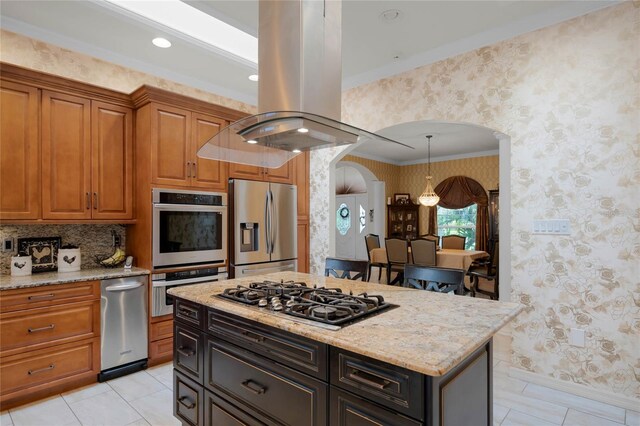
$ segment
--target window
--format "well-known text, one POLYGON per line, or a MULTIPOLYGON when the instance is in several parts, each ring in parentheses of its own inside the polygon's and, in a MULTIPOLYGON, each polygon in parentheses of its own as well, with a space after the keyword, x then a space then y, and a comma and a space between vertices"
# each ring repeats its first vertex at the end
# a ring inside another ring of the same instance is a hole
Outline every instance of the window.
POLYGON ((438 206, 437 207, 438 236, 443 236, 455 234, 466 237, 465 249, 470 250, 475 250, 476 230, 477 204, 473 204, 467 207, 459 209, 448 209, 438 206))

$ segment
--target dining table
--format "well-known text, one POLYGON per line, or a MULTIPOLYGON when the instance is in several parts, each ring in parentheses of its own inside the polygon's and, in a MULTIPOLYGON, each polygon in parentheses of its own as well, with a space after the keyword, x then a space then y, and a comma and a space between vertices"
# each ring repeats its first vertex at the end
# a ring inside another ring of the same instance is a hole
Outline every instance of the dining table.
MULTIPOLYGON (((436 267, 460 269, 467 271, 473 262, 478 259, 488 258, 489 254, 485 251, 477 250, 442 249, 441 249, 436 250, 436 267)), ((380 263, 387 264, 387 259, 386 250, 383 246, 379 248, 375 248, 370 251, 370 259, 371 263, 380 263)), ((409 246, 408 249, 409 261, 412 262, 411 253, 411 249, 409 246)))

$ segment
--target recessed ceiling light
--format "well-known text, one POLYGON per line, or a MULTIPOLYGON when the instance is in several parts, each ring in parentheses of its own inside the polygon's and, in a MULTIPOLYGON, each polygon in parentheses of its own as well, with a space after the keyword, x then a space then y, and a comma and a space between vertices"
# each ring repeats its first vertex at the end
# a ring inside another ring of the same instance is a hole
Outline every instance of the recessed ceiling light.
POLYGON ((213 47, 220 53, 254 66, 258 61, 258 47, 257 38, 226 23, 182 1, 176 0, 150 1, 109 0, 99 3, 119 12, 124 11, 137 20, 150 20, 176 31, 180 35, 185 35, 213 47))
POLYGON ((170 41, 166 39, 161 37, 157 37, 152 40, 152 43, 156 46, 162 48, 168 48, 172 45, 170 41))
POLYGON ((250 140, 245 141, 249 144, 256 144, 258 143, 257 140, 250 139, 250 140))
POLYGON ((302 151, 299 149, 293 149, 292 152, 295 153, 299 153, 302 151))
POLYGON ((390 10, 383 11, 379 16, 379 18, 382 22, 389 23, 401 20, 401 19, 403 15, 401 11, 397 9, 388 9, 390 10))
POLYGON ((309 130, 306 128, 302 127, 296 130, 300 133, 307 133, 309 130))
POLYGON ((253 75, 249 75, 248 78, 250 80, 256 82, 259 80, 259 76, 256 74, 251 74, 253 75))

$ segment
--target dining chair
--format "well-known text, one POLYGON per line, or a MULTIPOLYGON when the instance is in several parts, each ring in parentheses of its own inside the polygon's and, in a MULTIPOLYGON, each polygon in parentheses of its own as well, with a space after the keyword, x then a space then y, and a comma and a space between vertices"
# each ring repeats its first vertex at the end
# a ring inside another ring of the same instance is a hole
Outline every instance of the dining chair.
POLYGON ((420 238, 431 240, 435 241, 437 246, 440 244, 440 236, 439 236, 435 234, 422 234, 424 235, 420 235, 420 238))
POLYGON ((377 267, 379 270, 378 283, 380 280, 383 267, 386 268, 386 264, 381 262, 371 262, 371 250, 376 248, 380 248, 380 240, 378 235, 374 234, 367 234, 365 237, 366 249, 369 263, 368 268, 367 281, 369 281, 371 277, 372 267, 377 267))
POLYGON ((385 244, 387 259, 387 284, 393 285, 397 282, 402 282, 403 277, 403 273, 405 266, 408 262, 408 243, 406 239, 390 238, 385 238, 385 244), (391 282, 391 273, 394 271, 398 273, 395 279, 391 282))
POLYGON ((368 262, 366 261, 335 258, 328 257, 325 261, 325 268, 324 275, 327 277, 331 275, 337 278, 343 279, 356 280, 360 279, 363 281, 367 281, 368 273, 368 262), (343 273, 339 275, 338 271, 343 273))
POLYGON ((443 249, 452 249, 463 250, 465 249, 466 237, 458 235, 447 235, 442 237, 442 245, 441 245, 443 249))
POLYGON ((470 288, 471 296, 474 297, 476 293, 487 295, 493 300, 499 300, 499 243, 497 240, 493 245, 490 255, 490 260, 484 269, 480 268, 474 269, 467 272, 467 275, 471 277, 471 284, 470 288))
POLYGON ((403 286, 408 287, 412 286, 416 288, 421 289, 444 293, 455 292, 461 293, 464 286, 464 281, 465 271, 460 269, 445 268, 429 267, 417 265, 406 265, 404 272, 404 279, 403 286))
POLYGON ((411 240, 410 243, 411 253, 413 261, 412 263, 417 265, 426 266, 436 266, 436 242, 432 239, 421 238, 419 239, 411 240))

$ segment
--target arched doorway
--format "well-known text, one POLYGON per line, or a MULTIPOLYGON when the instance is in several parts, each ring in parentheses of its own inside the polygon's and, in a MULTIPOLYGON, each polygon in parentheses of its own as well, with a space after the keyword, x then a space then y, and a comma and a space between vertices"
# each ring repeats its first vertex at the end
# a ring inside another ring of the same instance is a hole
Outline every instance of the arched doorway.
MULTIPOLYGON (((499 165, 500 209, 499 213, 501 220, 499 220, 500 233, 504 242, 500 247, 500 264, 501 290, 500 299, 509 300, 510 296, 510 272, 511 268, 510 227, 510 192, 511 188, 510 169, 510 137, 501 132, 471 123, 461 123, 491 131, 498 141, 499 165)), ((366 142, 366 141, 348 146, 312 152, 311 169, 311 175, 317 177, 311 181, 312 189, 311 201, 312 205, 324 205, 328 207, 328 211, 335 212, 335 198, 329 189, 333 189, 335 182, 335 172, 337 164, 342 161, 345 156, 366 142), (324 189, 327 182, 329 182, 329 188, 324 189)), ((311 249, 310 258, 311 272, 320 273, 325 257, 335 255, 335 234, 328 231, 336 228, 335 215, 325 215, 321 213, 311 218, 310 229, 310 239, 311 249)), ((448 123, 443 121, 437 121, 437 123, 448 123)), ((460 122, 450 122, 456 124, 460 122)))
POLYGON ((364 241, 364 236, 369 233, 384 235, 384 203, 385 183, 381 181, 367 168, 357 163, 348 161, 341 161, 336 164, 335 181, 335 204, 336 208, 335 221, 335 255, 342 258, 367 260, 366 247, 364 241))

